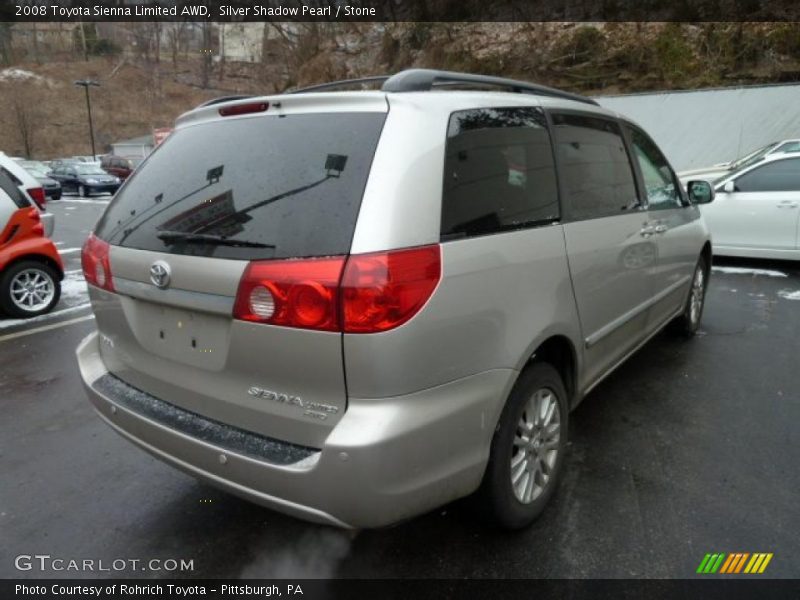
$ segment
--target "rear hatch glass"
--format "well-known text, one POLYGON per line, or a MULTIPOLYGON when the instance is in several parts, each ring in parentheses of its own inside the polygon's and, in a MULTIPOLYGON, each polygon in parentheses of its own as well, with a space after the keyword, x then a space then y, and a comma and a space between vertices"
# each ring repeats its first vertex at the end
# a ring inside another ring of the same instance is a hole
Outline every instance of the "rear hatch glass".
POLYGON ((190 126, 174 132, 121 189, 98 224, 96 234, 113 245, 162 252, 244 260, 334 255, 348 253, 365 184, 386 114, 379 113, 348 113, 340 114, 301 114, 225 120, 190 126), (225 244, 214 243, 214 238, 225 237, 225 244))
POLYGON ((185 410, 234 427, 317 449, 347 408, 340 333, 253 323, 232 318, 234 301, 247 261, 349 254, 361 199, 386 114, 364 112, 230 118, 188 126, 173 133, 136 171, 111 202, 95 233, 110 243, 110 262, 115 291, 112 296, 90 287, 98 330, 105 337, 100 350, 108 371, 132 387, 185 410), (168 285, 155 284, 150 270, 158 264, 168 269, 168 285))

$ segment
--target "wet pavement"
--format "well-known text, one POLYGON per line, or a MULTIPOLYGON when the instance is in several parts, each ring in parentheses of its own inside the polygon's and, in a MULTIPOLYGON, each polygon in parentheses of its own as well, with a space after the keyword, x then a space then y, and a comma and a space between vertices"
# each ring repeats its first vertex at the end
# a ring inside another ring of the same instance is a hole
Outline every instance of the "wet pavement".
MULTIPOLYGON (((692 577, 706 552, 774 552, 765 576, 800 577, 800 467, 800 262, 717 260, 700 335, 689 341, 662 332, 594 390, 571 416, 569 452, 562 487, 544 514, 530 529, 513 534, 498 532, 483 524, 466 501, 458 502, 384 530, 351 532, 309 524, 273 512, 221 492, 164 465, 122 439, 96 417, 81 388, 73 348, 94 328, 79 274, 79 252, 64 254, 74 280, 57 313, 37 323, 0 322, 0 411, 0 577, 92 576, 283 577, 504 577, 692 577), (13 558, 21 554, 44 554, 66 559, 192 559, 194 571, 181 573, 151 571, 89 572, 16 571, 13 558)), ((102 210, 103 203, 69 201, 50 205, 57 218, 55 238, 63 250, 77 249, 102 210)))

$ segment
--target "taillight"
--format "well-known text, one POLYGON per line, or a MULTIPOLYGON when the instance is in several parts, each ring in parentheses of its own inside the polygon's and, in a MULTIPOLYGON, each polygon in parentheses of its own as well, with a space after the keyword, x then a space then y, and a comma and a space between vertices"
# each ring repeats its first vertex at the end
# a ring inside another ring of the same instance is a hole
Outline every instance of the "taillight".
POLYGON ((91 234, 87 239, 82 248, 81 261, 84 277, 86 282, 100 288, 113 292, 114 290, 110 261, 110 247, 108 243, 98 238, 91 234))
POLYGON ((350 333, 375 333, 389 330, 406 322, 418 313, 433 293, 441 277, 440 249, 438 245, 352 256, 250 262, 240 282, 233 312, 234 318, 254 322, 299 328, 350 333))
POLYGON ((26 191, 39 207, 39 208, 44 209, 46 202, 45 190, 41 187, 37 187, 35 188, 28 188, 26 191))
POLYGON ((372 333, 385 331, 401 325, 416 315, 432 295, 441 277, 440 246, 435 245, 410 249, 349 256, 341 283, 343 303, 343 330, 347 333, 372 333))
POLYGON ((250 262, 240 282, 234 308, 234 318, 255 322, 299 328, 332 331, 340 330, 338 286, 345 260, 344 256, 320 258, 250 262))
POLYGON ((252 103, 247 103, 228 106, 220 108, 218 111, 221 116, 233 116, 260 112, 264 112, 269 108, 269 103, 265 102, 250 102, 252 103))

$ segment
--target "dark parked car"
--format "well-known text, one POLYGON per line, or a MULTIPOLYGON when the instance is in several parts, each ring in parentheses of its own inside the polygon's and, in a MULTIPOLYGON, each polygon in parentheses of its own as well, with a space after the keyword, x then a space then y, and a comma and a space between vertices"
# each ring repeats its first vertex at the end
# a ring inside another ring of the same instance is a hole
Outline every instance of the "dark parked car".
POLYGON ((45 164, 39 161, 17 160, 18 163, 35 178, 39 181, 43 188, 47 198, 53 200, 59 200, 62 196, 62 188, 60 183, 49 176, 51 170, 45 164))
POLYGON ((106 192, 114 194, 121 185, 121 179, 107 173, 97 166, 77 164, 69 164, 65 166, 58 167, 51 172, 51 177, 60 182, 64 192, 73 191, 82 197, 87 197, 93 194, 106 192))
POLYGON ((102 157, 101 163, 101 167, 107 172, 118 177, 123 180, 127 179, 132 172, 144 159, 140 157, 125 157, 110 155, 102 157))

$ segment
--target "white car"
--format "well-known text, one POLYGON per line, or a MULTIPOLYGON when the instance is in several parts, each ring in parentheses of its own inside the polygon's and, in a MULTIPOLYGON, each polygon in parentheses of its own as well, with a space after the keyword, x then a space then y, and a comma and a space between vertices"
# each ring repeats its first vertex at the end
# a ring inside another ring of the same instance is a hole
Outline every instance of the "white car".
POLYGON ((677 174, 681 182, 684 186, 689 180, 700 180, 712 181, 734 173, 758 162, 764 157, 789 153, 800 153, 800 139, 788 139, 771 143, 757 149, 737 159, 708 167, 683 171, 677 174))
POLYGON ((701 210, 711 231, 715 255, 777 259, 800 260, 800 154, 777 154, 765 156, 761 161, 714 181, 716 197, 713 203, 701 206, 701 210))
POLYGON ((46 198, 45 191, 41 183, 15 160, 4 153, 0 151, 0 171, 6 174, 24 194, 29 201, 31 205, 36 207, 40 212, 41 221, 44 227, 45 236, 51 237, 54 229, 54 215, 46 210, 46 198))

